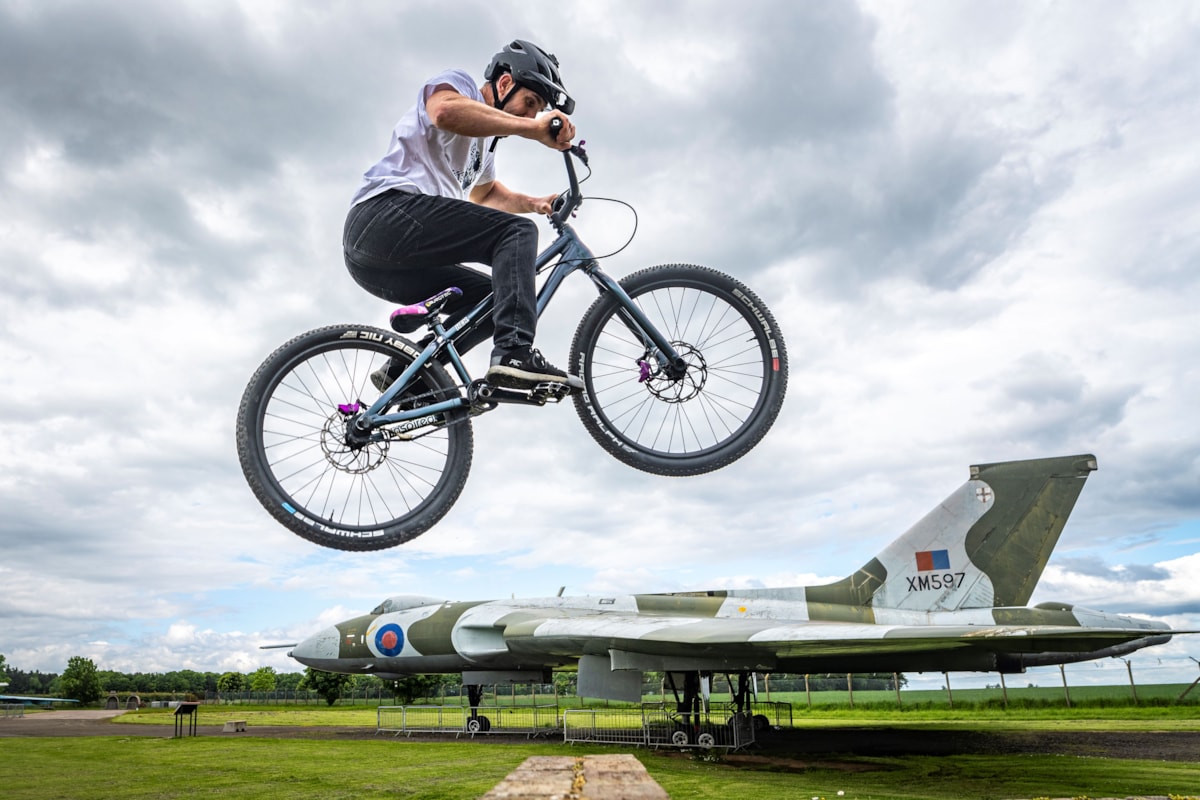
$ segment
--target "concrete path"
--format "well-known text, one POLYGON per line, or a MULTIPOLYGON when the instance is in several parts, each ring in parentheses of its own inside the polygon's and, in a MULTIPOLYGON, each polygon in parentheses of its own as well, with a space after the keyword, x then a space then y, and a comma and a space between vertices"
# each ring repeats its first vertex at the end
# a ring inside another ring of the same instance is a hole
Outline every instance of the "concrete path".
POLYGON ((625 754, 606 755, 530 757, 488 793, 481 800, 573 800, 585 798, 589 800, 670 800, 668 795, 634 756, 625 754))

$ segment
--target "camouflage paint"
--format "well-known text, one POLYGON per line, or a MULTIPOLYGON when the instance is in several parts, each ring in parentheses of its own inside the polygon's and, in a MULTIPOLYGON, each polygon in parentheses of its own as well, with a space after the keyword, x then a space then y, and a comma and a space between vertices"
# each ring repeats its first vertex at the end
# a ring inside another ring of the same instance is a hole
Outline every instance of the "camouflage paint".
POLYGON ((467 610, 481 604, 481 602, 459 602, 446 604, 427 618, 411 623, 406 632, 408 641, 416 651, 426 656, 455 655, 456 651, 452 643, 451 634, 455 625, 467 610))
POLYGON ((371 623, 377 618, 373 615, 364 615, 335 625, 339 634, 339 643, 338 654, 340 658, 354 659, 359 658, 374 658, 374 654, 370 650, 366 642, 368 629, 371 623))
POLYGON ((1029 461, 982 465, 972 468, 972 477, 986 482, 995 492, 999 502, 967 533, 966 550, 972 562, 989 576, 994 586, 994 606, 1022 606, 1028 602, 1090 472, 1097 469, 1093 454, 1029 461))
POLYGON ((700 617, 716 617, 722 606, 726 596, 726 592, 690 592, 688 593, 634 595, 638 613, 666 616, 678 615, 700 617))
POLYGON ((838 582, 826 585, 805 587, 808 604, 809 619, 816 621, 838 621, 871 623, 875 621, 871 604, 873 596, 886 581, 887 571, 878 558, 874 558, 852 575, 838 582))

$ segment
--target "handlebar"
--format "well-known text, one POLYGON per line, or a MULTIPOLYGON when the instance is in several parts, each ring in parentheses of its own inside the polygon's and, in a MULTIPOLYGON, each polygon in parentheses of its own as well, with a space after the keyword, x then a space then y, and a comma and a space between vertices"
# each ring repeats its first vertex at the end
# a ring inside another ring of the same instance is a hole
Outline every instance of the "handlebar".
MULTIPOLYGON (((559 231, 570 216, 581 205, 583 200, 572 157, 578 158, 587 166, 588 158, 582 142, 578 145, 573 145, 567 150, 563 151, 564 160, 569 182, 569 188, 555 200, 553 212, 550 216, 551 224, 559 231)), ((550 132, 557 138, 563 127, 562 118, 556 117, 550 121, 550 132)))

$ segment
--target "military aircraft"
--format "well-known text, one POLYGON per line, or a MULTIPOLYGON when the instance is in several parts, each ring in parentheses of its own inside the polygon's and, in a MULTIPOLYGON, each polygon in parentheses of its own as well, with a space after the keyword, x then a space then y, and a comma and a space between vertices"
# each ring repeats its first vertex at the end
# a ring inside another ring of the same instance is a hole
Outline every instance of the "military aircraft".
POLYGON ((1054 603, 1025 607, 1097 458, 1087 454, 972 466, 966 483, 852 575, 831 584, 802 587, 456 602, 418 596, 392 596, 369 613, 324 629, 294 646, 289 656, 313 669, 397 679, 412 674, 461 672, 474 710, 483 685, 548 682, 551 669, 577 666, 580 696, 637 702, 644 670, 666 672, 678 699, 678 678, 683 678, 681 710, 695 706, 704 679, 716 672, 738 677, 737 706, 742 710, 753 673, 947 672, 951 671, 1022 672, 1025 668, 1117 656, 1167 642, 1175 632, 1163 623, 1054 603))

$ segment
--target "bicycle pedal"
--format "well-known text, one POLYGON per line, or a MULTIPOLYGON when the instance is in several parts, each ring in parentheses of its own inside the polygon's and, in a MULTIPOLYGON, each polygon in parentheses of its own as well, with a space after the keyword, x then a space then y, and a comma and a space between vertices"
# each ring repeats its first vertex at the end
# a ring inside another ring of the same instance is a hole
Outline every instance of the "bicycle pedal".
POLYGON ((547 401, 554 402, 560 402, 572 393, 570 385, 554 382, 543 382, 535 385, 530 393, 533 398, 542 398, 547 401))
POLYGON ((528 404, 539 405, 545 402, 533 396, 530 391, 519 389, 496 386, 490 386, 485 392, 481 393, 480 398, 486 397, 485 402, 496 404, 528 404))

